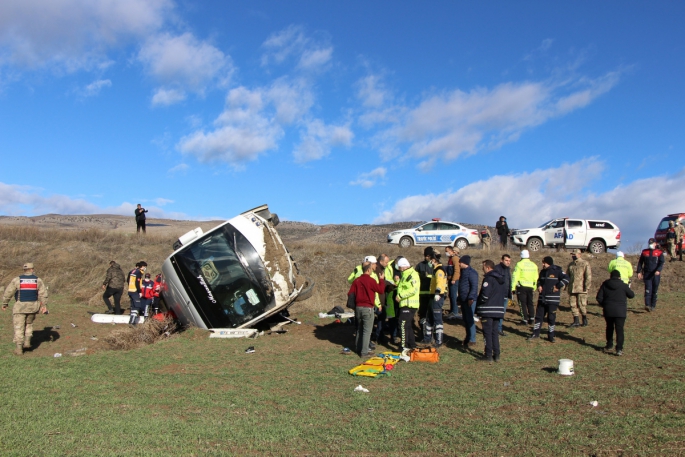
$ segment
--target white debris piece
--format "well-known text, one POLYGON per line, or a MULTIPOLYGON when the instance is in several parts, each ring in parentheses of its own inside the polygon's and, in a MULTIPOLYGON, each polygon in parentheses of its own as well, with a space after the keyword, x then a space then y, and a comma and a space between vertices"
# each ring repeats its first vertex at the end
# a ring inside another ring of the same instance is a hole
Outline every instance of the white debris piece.
POLYGON ((365 388, 361 385, 359 385, 353 390, 356 392, 361 392, 368 393, 369 391, 369 390, 365 388))
POLYGON ((598 402, 596 401, 592 401, 589 403, 592 407, 596 407, 598 406, 598 402))
POLYGON ((210 329, 210 338, 242 338, 255 337, 259 331, 257 329, 210 329))

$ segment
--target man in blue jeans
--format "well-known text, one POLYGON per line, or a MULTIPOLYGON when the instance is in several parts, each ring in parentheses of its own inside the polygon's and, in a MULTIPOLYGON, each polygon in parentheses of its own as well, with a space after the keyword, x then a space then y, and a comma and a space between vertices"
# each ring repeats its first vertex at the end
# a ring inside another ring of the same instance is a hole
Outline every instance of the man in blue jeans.
MULTIPOLYGON (((507 288, 503 300, 503 311, 506 316, 507 309, 509 300, 512 296, 511 285, 511 271, 510 266, 511 262, 511 258, 508 254, 504 254, 501 258, 501 263, 494 266, 494 270, 502 276, 504 280, 504 284, 507 288)), ((498 334, 501 336, 505 336, 503 329, 503 318, 498 321, 498 334)))
POLYGON ((385 289, 384 273, 380 273, 378 282, 371 277, 372 269, 375 263, 365 262, 362 265, 362 274, 352 282, 348 295, 354 295, 355 299, 355 319, 357 323, 357 331, 355 344, 357 353, 363 358, 372 355, 369 348, 374 319, 374 313, 376 294, 383 293, 385 289))
POLYGON ((459 259, 459 266, 461 273, 459 281, 458 300, 462 313, 462 318, 466 332, 466 335, 463 342, 463 346, 468 347, 473 347, 476 343, 476 327, 474 317, 477 295, 478 297, 478 273, 470 266, 471 256, 465 255, 459 259))

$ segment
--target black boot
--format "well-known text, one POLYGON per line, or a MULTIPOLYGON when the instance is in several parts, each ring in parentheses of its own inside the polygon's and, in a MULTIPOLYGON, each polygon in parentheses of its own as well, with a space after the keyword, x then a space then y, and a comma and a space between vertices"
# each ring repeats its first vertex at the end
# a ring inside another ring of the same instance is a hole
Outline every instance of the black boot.
POLYGON ((588 321, 587 316, 583 315, 582 318, 582 326, 584 327, 588 326, 588 321))
POLYGON ((575 328, 576 327, 580 327, 581 323, 580 325, 579 317, 578 316, 574 316, 574 321, 569 327, 575 328))

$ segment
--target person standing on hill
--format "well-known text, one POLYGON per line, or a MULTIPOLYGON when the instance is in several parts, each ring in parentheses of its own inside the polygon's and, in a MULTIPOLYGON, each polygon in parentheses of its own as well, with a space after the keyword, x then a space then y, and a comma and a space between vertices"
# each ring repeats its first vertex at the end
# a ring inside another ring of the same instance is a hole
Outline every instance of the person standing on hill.
POLYGON ((470 266, 471 256, 465 255, 459 259, 459 266, 461 269, 461 274, 459 282, 459 302, 462 313, 462 318, 466 333, 463 343, 463 347, 471 347, 476 345, 476 328, 474 316, 476 304, 476 300, 478 296, 478 273, 470 266))
POLYGON ((430 286, 433 273, 433 267, 431 261, 431 257, 435 250, 431 247, 426 247, 424 250, 424 260, 418 263, 414 269, 417 273, 420 279, 420 303, 418 313, 420 325, 423 326, 425 322, 426 315, 431 308, 432 295, 430 293, 430 286))
POLYGON ((611 272, 610 279, 604 281, 600 287, 596 298, 598 303, 603 309, 603 313, 606 323, 606 345, 603 352, 609 352, 613 347, 613 335, 615 329, 616 337, 616 355, 619 356, 623 355, 624 341, 624 327, 627 314, 627 298, 633 299, 635 295, 633 291, 621 279, 621 273, 617 269, 611 272))
POLYGON ((656 241, 653 237, 648 240, 648 249, 644 249, 641 254, 637 267, 637 271, 638 279, 644 280, 645 288, 644 297, 645 295, 645 310, 649 312, 655 311, 656 306, 661 275, 662 270, 665 262, 662 250, 657 248, 656 241))
POLYGON ((561 289, 567 285, 569 281, 568 277, 559 266, 555 265, 552 257, 548 256, 543 259, 543 268, 538 279, 538 289, 539 295, 534 327, 533 333, 527 340, 533 340, 539 338, 542 324, 546 314, 548 325, 548 342, 555 342, 555 333, 556 311, 559 305, 561 289))
POLYGON ((30 349, 33 332, 33 323, 38 312, 47 314, 48 291, 42 280, 35 275, 33 263, 25 263, 23 267, 23 274, 13 279, 5 290, 2 302, 2 311, 6 310, 12 297, 16 300, 13 309, 14 344, 16 344, 15 355, 23 355, 24 349, 30 349))
POLYGON ((569 282, 568 287, 570 307, 575 321, 569 327, 588 326, 587 313, 587 297, 591 284, 592 277, 590 264, 581 257, 581 253, 579 249, 573 249, 571 252, 572 261, 567 268, 567 273, 569 277, 569 282), (582 325, 579 319, 582 314, 582 325))
POLYGON ((458 284, 461 270, 459 267, 459 251, 450 246, 445 247, 445 252, 448 258, 446 269, 447 282, 450 305, 450 311, 445 319, 450 320, 457 319, 461 317, 457 299, 458 297, 458 284))
POLYGON ((434 252, 431 256, 431 262, 433 270, 433 276, 431 280, 430 291, 433 297, 430 310, 427 314, 424 329, 424 335, 423 344, 430 344, 434 335, 435 347, 438 348, 442 346, 444 329, 443 318, 443 309, 444 303, 447 293, 447 281, 445 272, 440 260, 440 253, 434 252))
POLYGON ((120 300, 122 296, 124 287, 126 281, 126 277, 119 264, 114 261, 110 261, 106 276, 102 286, 104 292, 102 297, 108 309, 107 314, 114 314, 118 315, 122 314, 120 304, 120 300), (111 306, 110 297, 113 297, 114 301, 114 308, 111 306))
POLYGON ((530 260, 530 255, 528 250, 522 250, 520 253, 521 259, 516 265, 512 274, 511 291, 515 291, 520 308, 523 325, 533 325, 535 316, 535 306, 533 300, 533 292, 537 285, 539 274, 537 265, 530 260))
POLYGON ((509 290, 504 278, 499 272, 495 270, 495 263, 491 260, 485 260, 483 263, 483 271, 484 275, 482 285, 478 296, 476 308, 476 313, 480 316, 485 343, 484 361, 493 361, 498 362, 500 358, 500 349, 499 340, 498 323, 503 317, 502 302, 506 297, 509 290))
POLYGON ((512 297, 512 277, 510 265, 511 265, 511 258, 509 254, 504 254, 501 258, 501 262, 492 268, 503 277, 505 290, 503 300, 503 317, 499 319, 497 327, 499 336, 505 336, 503 329, 504 316, 506 313, 509 301, 512 297))
POLYGON ((631 263, 625 259, 624 253, 619 250, 616 254, 616 258, 610 261, 608 268, 609 273, 615 271, 619 271, 621 280, 626 284, 630 285, 633 274, 633 267, 631 263))
POLYGON ((675 227, 674 221, 669 221, 669 227, 666 233, 667 251, 669 255, 670 259, 669 258, 669 263, 675 261, 676 253, 677 238, 678 238, 675 227))
POLYGON ((362 274, 354 280, 348 292, 348 296, 354 295, 355 305, 355 320, 357 324, 356 341, 355 339, 356 351, 361 357, 366 357, 370 355, 370 342, 374 319, 374 311, 378 294, 385 291, 384 274, 382 271, 379 277, 380 282, 372 277, 371 274, 376 265, 366 261, 362 266, 362 274))
POLYGON ((509 233, 509 228, 505 217, 501 215, 496 224, 496 229, 502 249, 506 249, 508 241, 509 233))
POLYGON ((685 227, 683 227, 681 220, 678 220, 676 224, 675 230, 676 234, 676 249, 679 254, 679 261, 683 261, 683 241, 685 237, 685 227))
POLYGON ((142 208, 141 204, 137 204, 137 207, 134 212, 135 213, 135 217, 137 228, 137 233, 139 233, 142 227, 143 233, 146 233, 146 218, 145 214, 149 211, 143 208, 142 208))
POLYGON ((479 237, 480 237, 483 249, 489 252, 491 247, 491 242, 492 240, 490 232, 487 226, 485 226, 481 229, 479 233, 479 237))
POLYGON ((415 314, 419 307, 420 287, 420 279, 418 274, 411 266, 409 262, 406 258, 402 258, 397 261, 397 267, 401 272, 401 276, 398 280, 395 299, 399 306, 399 313, 398 320, 400 329, 401 347, 403 352, 416 348, 415 340, 412 325, 415 314))

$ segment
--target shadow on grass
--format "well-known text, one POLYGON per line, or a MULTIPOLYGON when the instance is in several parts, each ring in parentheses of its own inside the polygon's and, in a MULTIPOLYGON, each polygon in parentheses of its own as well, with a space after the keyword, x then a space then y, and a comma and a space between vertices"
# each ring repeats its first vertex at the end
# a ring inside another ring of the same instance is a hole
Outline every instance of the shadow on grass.
POLYGON ((314 335, 317 339, 327 341, 337 346, 354 348, 355 337, 353 336, 357 326, 341 323, 337 323, 333 322, 325 325, 319 325, 315 327, 314 335))
POLYGON ((31 340, 31 347, 25 350, 30 351, 38 348, 41 344, 45 342, 56 341, 60 338, 60 334, 51 327, 45 327, 41 330, 33 331, 33 336, 31 340))
POLYGON ((556 330, 555 334, 559 339, 574 342, 582 346, 588 347, 598 351, 602 350, 604 346, 602 345, 597 345, 586 342, 584 338, 576 337, 569 333, 564 331, 556 330))
POLYGON ((544 367, 540 370, 543 371, 544 371, 548 373, 557 373, 558 371, 559 370, 555 367, 544 367))

